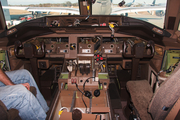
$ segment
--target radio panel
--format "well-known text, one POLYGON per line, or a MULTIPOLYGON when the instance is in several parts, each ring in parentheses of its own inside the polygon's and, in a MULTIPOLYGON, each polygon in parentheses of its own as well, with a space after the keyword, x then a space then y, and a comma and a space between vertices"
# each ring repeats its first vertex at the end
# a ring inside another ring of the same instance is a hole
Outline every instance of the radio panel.
POLYGON ((116 54, 116 44, 103 43, 102 46, 102 53, 105 54, 116 54))
POLYGON ((96 43, 93 42, 93 38, 78 38, 79 45, 78 43, 79 47, 79 48, 78 51, 79 49, 79 54, 93 54, 94 52, 94 44, 96 43))
POLYGON ((93 54, 94 52, 94 44, 93 43, 89 44, 79 43, 79 54, 93 54))
POLYGON ((56 46, 57 50, 57 54, 63 54, 68 53, 69 47, 69 45, 67 44, 57 44, 56 46))

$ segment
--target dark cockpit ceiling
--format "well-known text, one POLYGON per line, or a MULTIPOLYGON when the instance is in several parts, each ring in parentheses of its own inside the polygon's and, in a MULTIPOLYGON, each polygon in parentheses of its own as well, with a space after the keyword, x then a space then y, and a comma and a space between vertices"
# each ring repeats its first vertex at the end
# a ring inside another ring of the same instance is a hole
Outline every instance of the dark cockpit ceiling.
POLYGON ((51 36, 52 33, 54 37, 58 37, 60 35, 64 34, 68 35, 65 37, 67 37, 71 34, 81 34, 79 35, 85 34, 94 35, 98 34, 106 37, 111 36, 112 31, 109 27, 109 23, 111 23, 115 24, 114 27, 115 36, 113 37, 121 37, 122 35, 129 36, 136 36, 148 41, 152 39, 155 43, 163 46, 162 38, 165 37, 170 37, 170 33, 158 27, 144 21, 139 20, 123 16, 92 16, 87 20, 85 20, 86 16, 77 16, 73 15, 75 16, 52 16, 44 17, 25 22, 22 23, 10 29, 6 30, 2 33, 1 32, 0 37, 2 40, 8 38, 9 41, 7 45, 8 46, 14 45, 14 42, 18 40, 22 42, 38 36, 41 36, 46 35, 51 36))

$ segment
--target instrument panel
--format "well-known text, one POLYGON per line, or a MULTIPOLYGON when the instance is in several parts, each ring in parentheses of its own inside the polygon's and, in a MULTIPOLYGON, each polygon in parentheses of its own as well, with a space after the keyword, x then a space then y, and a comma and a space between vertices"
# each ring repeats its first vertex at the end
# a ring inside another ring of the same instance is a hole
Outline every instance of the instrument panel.
MULTIPOLYGON (((97 36, 93 36, 95 37, 76 37, 72 39, 72 37, 70 40, 70 37, 38 37, 27 41, 26 43, 30 43, 34 45, 37 51, 37 54, 41 54, 41 42, 44 42, 45 44, 45 52, 46 57, 63 57, 67 59, 76 58, 80 56, 95 56, 99 55, 105 57, 109 57, 107 56, 114 57, 122 57, 123 49, 123 41, 126 41, 128 44, 127 51, 126 49, 126 54, 131 54, 133 45, 137 43, 143 42, 146 46, 147 42, 147 41, 141 39, 136 37, 116 37, 116 38, 97 36)), ((163 48, 160 46, 155 45, 155 55, 158 55, 163 56, 163 48)), ((14 53, 14 49, 12 46, 9 50, 9 56, 15 56, 14 53)), ((23 49, 19 51, 19 54, 24 54, 24 53, 23 49)))
MULTIPOLYGON (((87 35, 81 34, 83 35, 61 35, 61 37, 54 37, 50 36, 36 37, 32 39, 27 40, 27 41, 22 43, 22 46, 26 47, 26 43, 34 45, 35 50, 35 54, 41 56, 43 51, 41 47, 41 43, 44 42, 45 54, 45 56, 40 59, 38 59, 38 68, 44 69, 48 69, 50 65, 52 58, 54 62, 59 62, 59 58, 62 59, 71 60, 75 59, 84 60, 89 60, 94 61, 95 67, 98 66, 96 69, 100 72, 106 72, 106 60, 117 60, 116 58, 121 59, 120 61, 118 60, 118 62, 122 62, 122 64, 126 66, 130 66, 132 62, 127 60, 129 59, 123 59, 121 58, 125 58, 123 54, 123 43, 124 41, 128 43, 128 45, 126 49, 126 54, 131 54, 133 51, 133 45, 140 43, 147 44, 147 41, 137 37, 114 37, 114 38, 98 35, 87 35)), ((163 57, 164 51, 164 50, 163 46, 157 45, 155 43, 155 50, 154 55, 155 55, 163 57)), ((13 62, 15 57, 14 46, 10 46, 8 52, 9 58, 13 64, 13 62)), ((25 51, 23 50, 26 49, 22 47, 22 49, 19 49, 18 55, 25 55, 25 51)), ((29 48, 27 52, 31 51, 31 53, 33 53, 29 48)), ((131 67, 122 67, 128 69, 131 67)), ((146 55, 151 54, 151 53, 146 53, 148 54, 146 55)), ((32 55, 31 55, 27 57, 34 56, 32 55)), ((147 52, 150 52, 148 51, 144 50, 147 52)))

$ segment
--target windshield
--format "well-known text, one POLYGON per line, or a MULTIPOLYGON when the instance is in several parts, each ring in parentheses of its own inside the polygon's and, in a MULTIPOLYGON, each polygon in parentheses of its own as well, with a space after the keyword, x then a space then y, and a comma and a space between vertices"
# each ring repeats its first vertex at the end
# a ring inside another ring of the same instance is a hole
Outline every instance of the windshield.
MULTIPOLYGON (((64 0, 58 1, 60 0, 50 0, 52 1, 46 0, 0 0, 2 3, 3 8, 5 16, 7 26, 9 28, 22 22, 27 21, 38 18, 43 16, 58 15, 79 15, 79 7, 78 0, 69 0, 71 1, 64 0)), ((161 28, 163 28, 164 24, 165 11, 166 5, 166 0, 114 0, 89 0, 93 2, 92 5, 92 15, 121 15, 131 17, 142 20, 148 22, 149 22, 161 28)))
POLYGON ((92 14, 97 15, 103 14, 106 15, 110 14, 111 15, 121 15, 130 17, 142 20, 153 24, 161 28, 165 27, 164 26, 164 20, 166 8, 166 4, 167 0, 96 0, 96 1, 92 6, 92 14))
POLYGON ((20 24, 20 23, 34 19, 45 16, 60 15, 79 15, 79 9, 78 0, 73 0, 69 1, 65 0, 50 0, 52 1, 46 0, 0 0, 2 4, 3 9, 6 21, 7 27, 10 28, 13 26, 20 24))

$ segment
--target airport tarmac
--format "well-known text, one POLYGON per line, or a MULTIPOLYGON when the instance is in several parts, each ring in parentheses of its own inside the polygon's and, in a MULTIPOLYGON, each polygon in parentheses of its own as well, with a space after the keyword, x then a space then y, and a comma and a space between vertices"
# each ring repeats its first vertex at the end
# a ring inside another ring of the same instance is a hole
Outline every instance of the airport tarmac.
POLYGON ((160 17, 155 15, 150 15, 149 13, 145 14, 144 14, 138 13, 140 14, 131 14, 127 16, 130 17, 142 20, 148 22, 157 26, 161 28, 163 28, 164 24, 164 16, 160 17))

